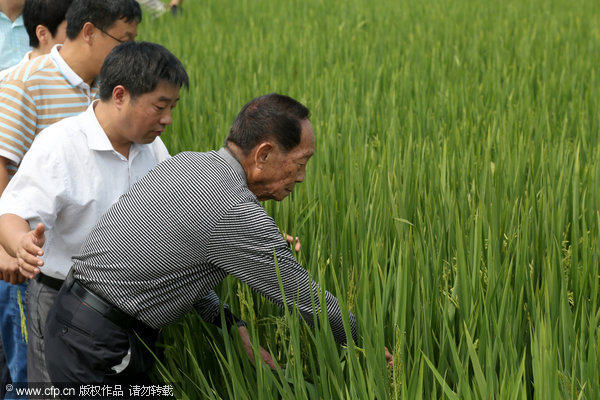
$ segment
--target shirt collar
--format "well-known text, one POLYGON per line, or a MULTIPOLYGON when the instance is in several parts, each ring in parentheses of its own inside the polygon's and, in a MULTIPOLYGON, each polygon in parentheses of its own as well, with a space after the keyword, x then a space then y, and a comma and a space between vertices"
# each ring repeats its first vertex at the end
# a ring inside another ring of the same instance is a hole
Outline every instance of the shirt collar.
POLYGON ((223 147, 223 148, 219 149, 217 153, 225 160, 244 181, 246 184, 247 182, 246 174, 241 164, 227 149, 223 147))
MULTIPOLYGON (((94 107, 100 100, 94 100, 80 116, 82 119, 82 123, 81 128, 84 134, 86 135, 89 149, 95 151, 111 151, 123 158, 123 156, 115 150, 106 133, 100 124, 95 114, 94 107)), ((150 144, 143 144, 131 143, 130 146, 129 160, 133 160, 140 151, 141 146, 150 146, 150 144)))
POLYGON ((83 81, 83 79, 76 74, 72 69, 65 61, 60 54, 59 51, 62 46, 61 44, 56 44, 51 50, 50 55, 51 57, 67 80, 71 83, 71 85, 85 89, 89 89, 89 85, 83 81))
POLYGON ((24 22, 22 14, 17 17, 14 21, 11 21, 9 17, 7 15, 0 11, 0 17, 11 23, 11 27, 13 27, 24 26, 24 22))
POLYGON ((99 151, 103 151, 114 150, 105 132, 101 126, 94 112, 94 106, 100 100, 94 100, 80 116, 82 120, 81 127, 82 131, 86 135, 89 149, 99 151))

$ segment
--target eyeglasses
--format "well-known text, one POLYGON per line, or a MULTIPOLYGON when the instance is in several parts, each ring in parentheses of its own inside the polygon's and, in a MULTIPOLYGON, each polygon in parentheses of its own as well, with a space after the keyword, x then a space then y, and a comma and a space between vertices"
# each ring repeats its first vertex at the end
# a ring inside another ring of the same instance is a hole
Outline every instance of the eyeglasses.
POLYGON ((116 41, 121 44, 127 42, 127 40, 121 40, 110 34, 103 29, 98 27, 96 28, 98 29, 105 34, 116 41))

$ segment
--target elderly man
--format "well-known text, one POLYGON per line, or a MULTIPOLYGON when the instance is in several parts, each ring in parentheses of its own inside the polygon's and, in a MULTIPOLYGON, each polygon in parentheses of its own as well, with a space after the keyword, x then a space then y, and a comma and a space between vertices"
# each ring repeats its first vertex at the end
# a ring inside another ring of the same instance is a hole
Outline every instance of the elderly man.
MULTIPOLYGON (((99 76, 103 83, 100 89, 100 100, 94 102, 80 115, 64 119, 41 132, 24 158, 20 168, 6 189, 0 201, 0 239, 9 251, 17 254, 24 274, 30 278, 41 268, 66 277, 71 264, 71 257, 77 254, 84 239, 105 211, 124 193, 159 162, 170 157, 159 137, 173 120, 171 114, 178 101, 181 86, 188 86, 188 77, 180 61, 161 45, 130 42, 116 47, 106 59, 99 76), (44 249, 44 265, 29 265, 25 260, 29 247, 37 245, 44 249)), ((219 309, 219 300, 212 291, 199 304, 205 304, 204 309, 219 309)), ((227 310, 229 326, 240 321, 227 310)), ((250 343, 245 327, 239 331, 246 343, 250 343)), ((213 313, 207 321, 220 325, 220 319, 216 321, 213 313)))
MULTIPOLYGON (((280 201, 289 195, 296 184, 304 181, 306 164, 314 152, 315 138, 306 107, 289 97, 271 93, 253 100, 242 109, 232 127, 223 149, 206 153, 182 153, 160 164, 146 175, 105 214, 85 241, 49 315, 46 333, 46 354, 52 382, 74 383, 96 382, 131 383, 133 379, 143 379, 153 359, 144 352, 138 336, 151 345, 158 330, 191 310, 227 275, 233 275, 278 305, 285 304, 275 267, 276 257, 287 303, 296 306, 307 321, 313 321, 312 297, 318 302, 318 289, 305 270, 298 264, 272 218, 268 216, 259 201, 271 199, 280 201), (128 360, 122 374, 114 374, 114 366, 123 360, 128 360)), ((335 338, 340 344, 347 341, 337 300, 326 292, 326 306, 335 338)), ((218 313, 218 307, 202 305, 204 314, 218 313)), ((351 314, 350 320, 352 334, 356 340, 356 322, 351 314)), ((28 262, 34 264, 41 260, 32 256, 28 262)), ((32 254, 42 250, 34 247, 32 254)))

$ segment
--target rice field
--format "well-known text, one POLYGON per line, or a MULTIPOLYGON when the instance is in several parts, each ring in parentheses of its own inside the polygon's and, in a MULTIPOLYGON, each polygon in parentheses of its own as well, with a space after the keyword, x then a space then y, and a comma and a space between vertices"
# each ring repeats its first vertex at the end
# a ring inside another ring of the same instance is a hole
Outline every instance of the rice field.
POLYGON ((264 203, 283 231, 302 237, 299 261, 357 317, 360 340, 344 348, 335 344, 323 315, 319 330, 308 327, 292 310, 281 310, 234 279, 227 279, 216 290, 224 301, 248 322, 255 348, 260 344, 271 352, 281 367, 273 371, 263 363, 251 364, 235 331, 228 336, 191 314, 163 332, 164 361, 155 369, 158 381, 174 382, 180 397, 192 399, 600 399, 600 160, 599 123, 600 7, 596 0, 508 0, 501 2, 466 0, 301 0, 278 2, 262 0, 186 0, 180 17, 144 18, 138 38, 163 44, 182 60, 191 78, 190 90, 182 93, 173 124, 163 138, 172 154, 185 150, 206 151, 220 147, 237 112, 251 98, 271 92, 285 93, 308 105, 317 139, 316 154, 308 165, 306 181, 281 203, 264 203), (385 345, 395 354, 393 370, 386 367, 383 351, 385 345))

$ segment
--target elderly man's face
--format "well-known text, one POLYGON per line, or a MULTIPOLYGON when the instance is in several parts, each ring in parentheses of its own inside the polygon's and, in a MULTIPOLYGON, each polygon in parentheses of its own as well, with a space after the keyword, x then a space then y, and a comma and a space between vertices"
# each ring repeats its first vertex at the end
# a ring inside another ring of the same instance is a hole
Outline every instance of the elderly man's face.
POLYGON ((310 158, 314 153, 315 147, 315 140, 313 128, 309 120, 306 119, 301 122, 301 139, 299 144, 290 151, 286 153, 278 148, 271 153, 269 162, 265 165, 264 170, 263 190, 257 196, 259 200, 264 200, 273 199, 278 201, 282 200, 290 194, 296 184, 304 181, 306 164, 310 158))

